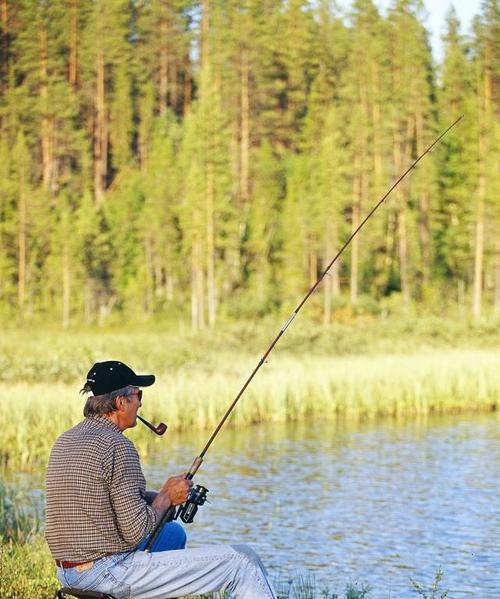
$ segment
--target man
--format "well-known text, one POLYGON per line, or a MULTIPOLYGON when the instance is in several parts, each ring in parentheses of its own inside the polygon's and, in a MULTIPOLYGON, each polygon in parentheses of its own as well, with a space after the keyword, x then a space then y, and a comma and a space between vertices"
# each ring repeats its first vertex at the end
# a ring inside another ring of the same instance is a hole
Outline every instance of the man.
POLYGON ((46 489, 46 539, 57 565, 58 579, 66 586, 109 593, 117 598, 160 599, 224 591, 244 599, 277 599, 264 567, 255 552, 246 545, 216 545, 185 550, 186 537, 183 528, 176 522, 165 524, 150 553, 143 552, 150 534, 168 507, 185 503, 192 483, 182 475, 169 478, 158 494, 147 492, 138 454, 132 442, 123 435, 123 431, 136 425, 138 410, 141 406, 142 392, 140 388, 152 385, 156 378, 152 375, 138 375, 122 362, 110 361, 95 364, 88 373, 83 391, 89 393, 84 410, 84 420, 58 438, 52 450, 47 470, 46 489))

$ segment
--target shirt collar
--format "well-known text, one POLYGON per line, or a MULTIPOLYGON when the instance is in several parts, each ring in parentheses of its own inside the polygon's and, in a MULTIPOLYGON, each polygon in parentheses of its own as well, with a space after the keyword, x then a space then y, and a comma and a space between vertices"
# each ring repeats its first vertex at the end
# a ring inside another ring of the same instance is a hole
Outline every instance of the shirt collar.
POLYGON ((117 431, 122 433, 121 429, 111 420, 107 417, 103 415, 98 415, 94 416, 90 416, 85 419, 94 426, 106 428, 117 431))

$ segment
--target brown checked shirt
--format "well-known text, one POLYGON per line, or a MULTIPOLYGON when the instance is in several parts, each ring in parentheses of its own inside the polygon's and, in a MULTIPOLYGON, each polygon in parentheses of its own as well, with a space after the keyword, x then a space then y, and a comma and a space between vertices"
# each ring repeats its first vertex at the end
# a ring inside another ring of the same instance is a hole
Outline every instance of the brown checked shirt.
POLYGON ((46 539, 54 559, 78 562, 95 560, 107 554, 127 551, 135 548, 142 539, 153 530, 158 517, 155 511, 145 500, 146 488, 138 454, 132 442, 124 436, 118 427, 106 417, 93 417, 86 419, 61 435, 53 447, 49 461, 46 480, 46 539))

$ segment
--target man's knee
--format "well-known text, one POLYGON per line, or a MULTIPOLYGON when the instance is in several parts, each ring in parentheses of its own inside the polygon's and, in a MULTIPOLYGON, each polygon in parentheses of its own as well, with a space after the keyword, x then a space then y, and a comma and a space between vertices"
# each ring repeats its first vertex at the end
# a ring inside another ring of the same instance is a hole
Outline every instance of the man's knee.
POLYGON ((231 546, 237 553, 243 556, 250 562, 257 565, 260 565, 260 559, 257 554, 251 546, 244 544, 236 544, 231 546))

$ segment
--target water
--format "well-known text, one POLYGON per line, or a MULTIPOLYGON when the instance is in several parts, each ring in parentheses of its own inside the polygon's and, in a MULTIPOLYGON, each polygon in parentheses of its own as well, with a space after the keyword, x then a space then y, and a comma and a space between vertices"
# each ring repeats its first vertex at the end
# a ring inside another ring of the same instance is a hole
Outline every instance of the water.
MULTIPOLYGON (((412 578, 428 589, 440 567, 444 574, 442 589, 450 589, 450 599, 497 599, 500 595, 500 565, 499 462, 500 416, 495 414, 477 416, 443 417, 421 420, 385 421, 366 424, 319 422, 257 426, 237 431, 223 429, 208 454, 194 481, 208 486, 210 502, 200 509, 193 524, 186 525, 190 547, 213 543, 249 543, 257 550, 274 577, 296 577, 298 573, 312 572, 319 587, 341 593, 349 582, 357 581, 371 585, 370 599, 406 599, 418 596, 411 583, 412 578)), ((175 435, 169 432, 154 445, 161 449, 143 465, 150 489, 160 487, 166 474, 173 475, 186 470, 207 441, 208 433, 175 435)), ((39 497, 41 483, 24 478, 17 483, 30 486, 39 497)))
MULTIPOLYGON (((500 490, 498 478, 500 428, 498 415, 473 417, 437 418, 424 421, 387 422, 359 425, 325 422, 258 426, 240 431, 223 430, 207 455, 207 459, 197 474, 196 481, 209 487, 211 503, 201 508, 193 524, 187 525, 190 547, 211 543, 247 542, 256 549, 272 572, 294 575, 306 571, 313 573, 319 586, 341 593, 347 583, 357 581, 371 585, 371 599, 402 599, 416 596, 411 578, 428 589, 439 567, 444 573, 442 587, 450 590, 450 597, 491 599, 500 597, 500 520, 498 501, 500 490)), ((172 474, 185 470, 206 442, 207 434, 180 436, 165 436, 165 453, 157 453, 144 469, 151 487, 160 486, 165 472, 172 474)))

